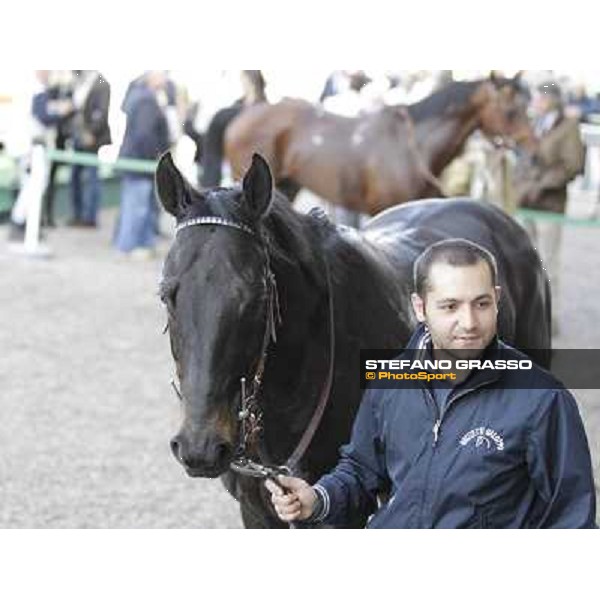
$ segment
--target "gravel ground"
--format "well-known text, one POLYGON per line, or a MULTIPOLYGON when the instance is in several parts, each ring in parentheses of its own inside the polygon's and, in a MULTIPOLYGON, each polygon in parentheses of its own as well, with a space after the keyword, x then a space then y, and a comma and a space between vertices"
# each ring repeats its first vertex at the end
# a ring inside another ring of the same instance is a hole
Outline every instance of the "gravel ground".
MULTIPOLYGON (((156 292, 162 259, 143 263, 124 260, 109 246, 115 211, 105 211, 99 231, 77 230, 61 227, 49 233, 49 242, 55 254, 50 260, 32 260, 9 253, 5 244, 6 228, 0 226, 0 347, 2 351, 0 370, 2 417, 0 421, 0 528, 236 528, 241 526, 237 505, 217 481, 189 480, 170 454, 168 442, 178 426, 178 404, 168 384, 172 369, 167 337, 161 335, 165 320, 156 292)), ((597 230, 575 228, 566 230, 562 335, 555 341, 555 347, 600 348, 600 279, 599 274, 600 238, 597 230)), ((576 391, 590 440, 597 477, 600 473, 600 391, 576 391)), ((167 240, 160 249, 162 257, 166 252, 167 240)))
POLYGON ((109 246, 114 212, 103 214, 103 226, 98 232, 60 228, 50 233, 49 242, 56 256, 46 262, 17 257, 0 250, 0 329, 2 400, 0 475, 0 527, 109 527, 113 528, 184 527, 241 527, 237 506, 218 481, 190 480, 170 454, 168 443, 178 426, 178 403, 168 384, 172 369, 167 337, 160 334, 166 320, 156 294, 162 261, 135 263, 123 259, 109 246))

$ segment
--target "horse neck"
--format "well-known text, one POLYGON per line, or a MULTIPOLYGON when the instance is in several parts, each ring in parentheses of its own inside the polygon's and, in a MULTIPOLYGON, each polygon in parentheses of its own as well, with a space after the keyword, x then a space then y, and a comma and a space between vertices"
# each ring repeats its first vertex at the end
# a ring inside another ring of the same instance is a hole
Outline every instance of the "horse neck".
MULTIPOLYGON (((264 382, 264 447, 267 456, 276 461, 287 460, 310 420, 324 392, 331 358, 331 336, 334 331, 335 371, 348 374, 356 366, 359 349, 387 340, 386 347, 395 347, 401 336, 407 337, 408 323, 402 326, 407 330, 400 333, 400 326, 390 327, 389 323, 402 312, 401 297, 392 268, 387 271, 381 268, 383 256, 366 248, 369 244, 363 239, 348 240, 333 229, 322 231, 325 235, 315 235, 315 224, 311 218, 299 217, 309 242, 302 250, 304 261, 292 267, 289 260, 273 259, 273 267, 282 301, 282 324, 278 331, 277 342, 270 348, 264 382), (330 291, 333 295, 334 323, 330 321, 330 291), (357 293, 357 286, 373 292, 368 294, 357 293), (331 288, 328 283, 327 270, 330 276, 331 288), (365 316, 372 316, 371 323, 365 316)), ((334 411, 337 397, 347 404, 353 401, 341 383, 335 379, 329 403, 334 411)))
POLYGON ((289 217, 295 221, 288 230, 281 226, 280 215, 274 215, 271 220, 272 227, 267 230, 272 244, 278 249, 271 252, 271 264, 276 279, 281 308, 282 321, 277 330, 277 340, 270 349, 265 374, 266 416, 270 409, 276 417, 279 425, 288 421, 298 422, 304 420, 301 415, 310 413, 314 404, 309 399, 317 397, 316 390, 328 363, 328 339, 329 332, 328 313, 328 286, 322 247, 312 218, 294 214, 289 217))
POLYGON ((439 175, 448 164, 461 153, 466 141, 478 127, 479 123, 478 111, 467 109, 461 112, 451 115, 442 115, 429 118, 415 124, 415 135, 418 146, 424 158, 434 175, 439 175))

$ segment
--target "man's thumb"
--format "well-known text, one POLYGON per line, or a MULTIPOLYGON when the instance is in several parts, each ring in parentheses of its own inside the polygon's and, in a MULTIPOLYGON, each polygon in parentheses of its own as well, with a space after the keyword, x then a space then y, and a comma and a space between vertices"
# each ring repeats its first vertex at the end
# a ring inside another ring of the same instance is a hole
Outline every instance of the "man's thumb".
POLYGON ((279 485, 268 479, 266 479, 265 482, 265 486, 269 492, 273 494, 277 494, 281 495, 283 492, 280 487, 279 485))
POLYGON ((294 492, 299 491, 304 488, 308 486, 307 482, 299 478, 292 477, 280 475, 278 478, 278 480, 285 489, 294 492))

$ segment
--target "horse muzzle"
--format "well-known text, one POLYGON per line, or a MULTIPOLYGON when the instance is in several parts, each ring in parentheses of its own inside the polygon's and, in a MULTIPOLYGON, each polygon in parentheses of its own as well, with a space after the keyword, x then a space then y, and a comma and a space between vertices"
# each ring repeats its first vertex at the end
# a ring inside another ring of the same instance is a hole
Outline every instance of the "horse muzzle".
POLYGON ((172 452, 176 459, 185 469, 187 474, 191 477, 216 478, 224 473, 228 468, 234 453, 233 447, 216 435, 207 435, 192 443, 184 434, 180 433, 171 440, 170 444, 172 452))

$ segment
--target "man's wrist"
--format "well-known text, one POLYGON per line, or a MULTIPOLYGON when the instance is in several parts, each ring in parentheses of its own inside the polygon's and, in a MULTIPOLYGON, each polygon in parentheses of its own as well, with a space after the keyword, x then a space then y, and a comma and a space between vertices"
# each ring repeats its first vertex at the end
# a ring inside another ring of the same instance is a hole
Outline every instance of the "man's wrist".
POLYGON ((312 514, 304 521, 308 523, 319 523, 325 519, 329 511, 330 502, 329 501, 329 496, 326 490, 321 485, 317 484, 311 488, 316 496, 312 514))

